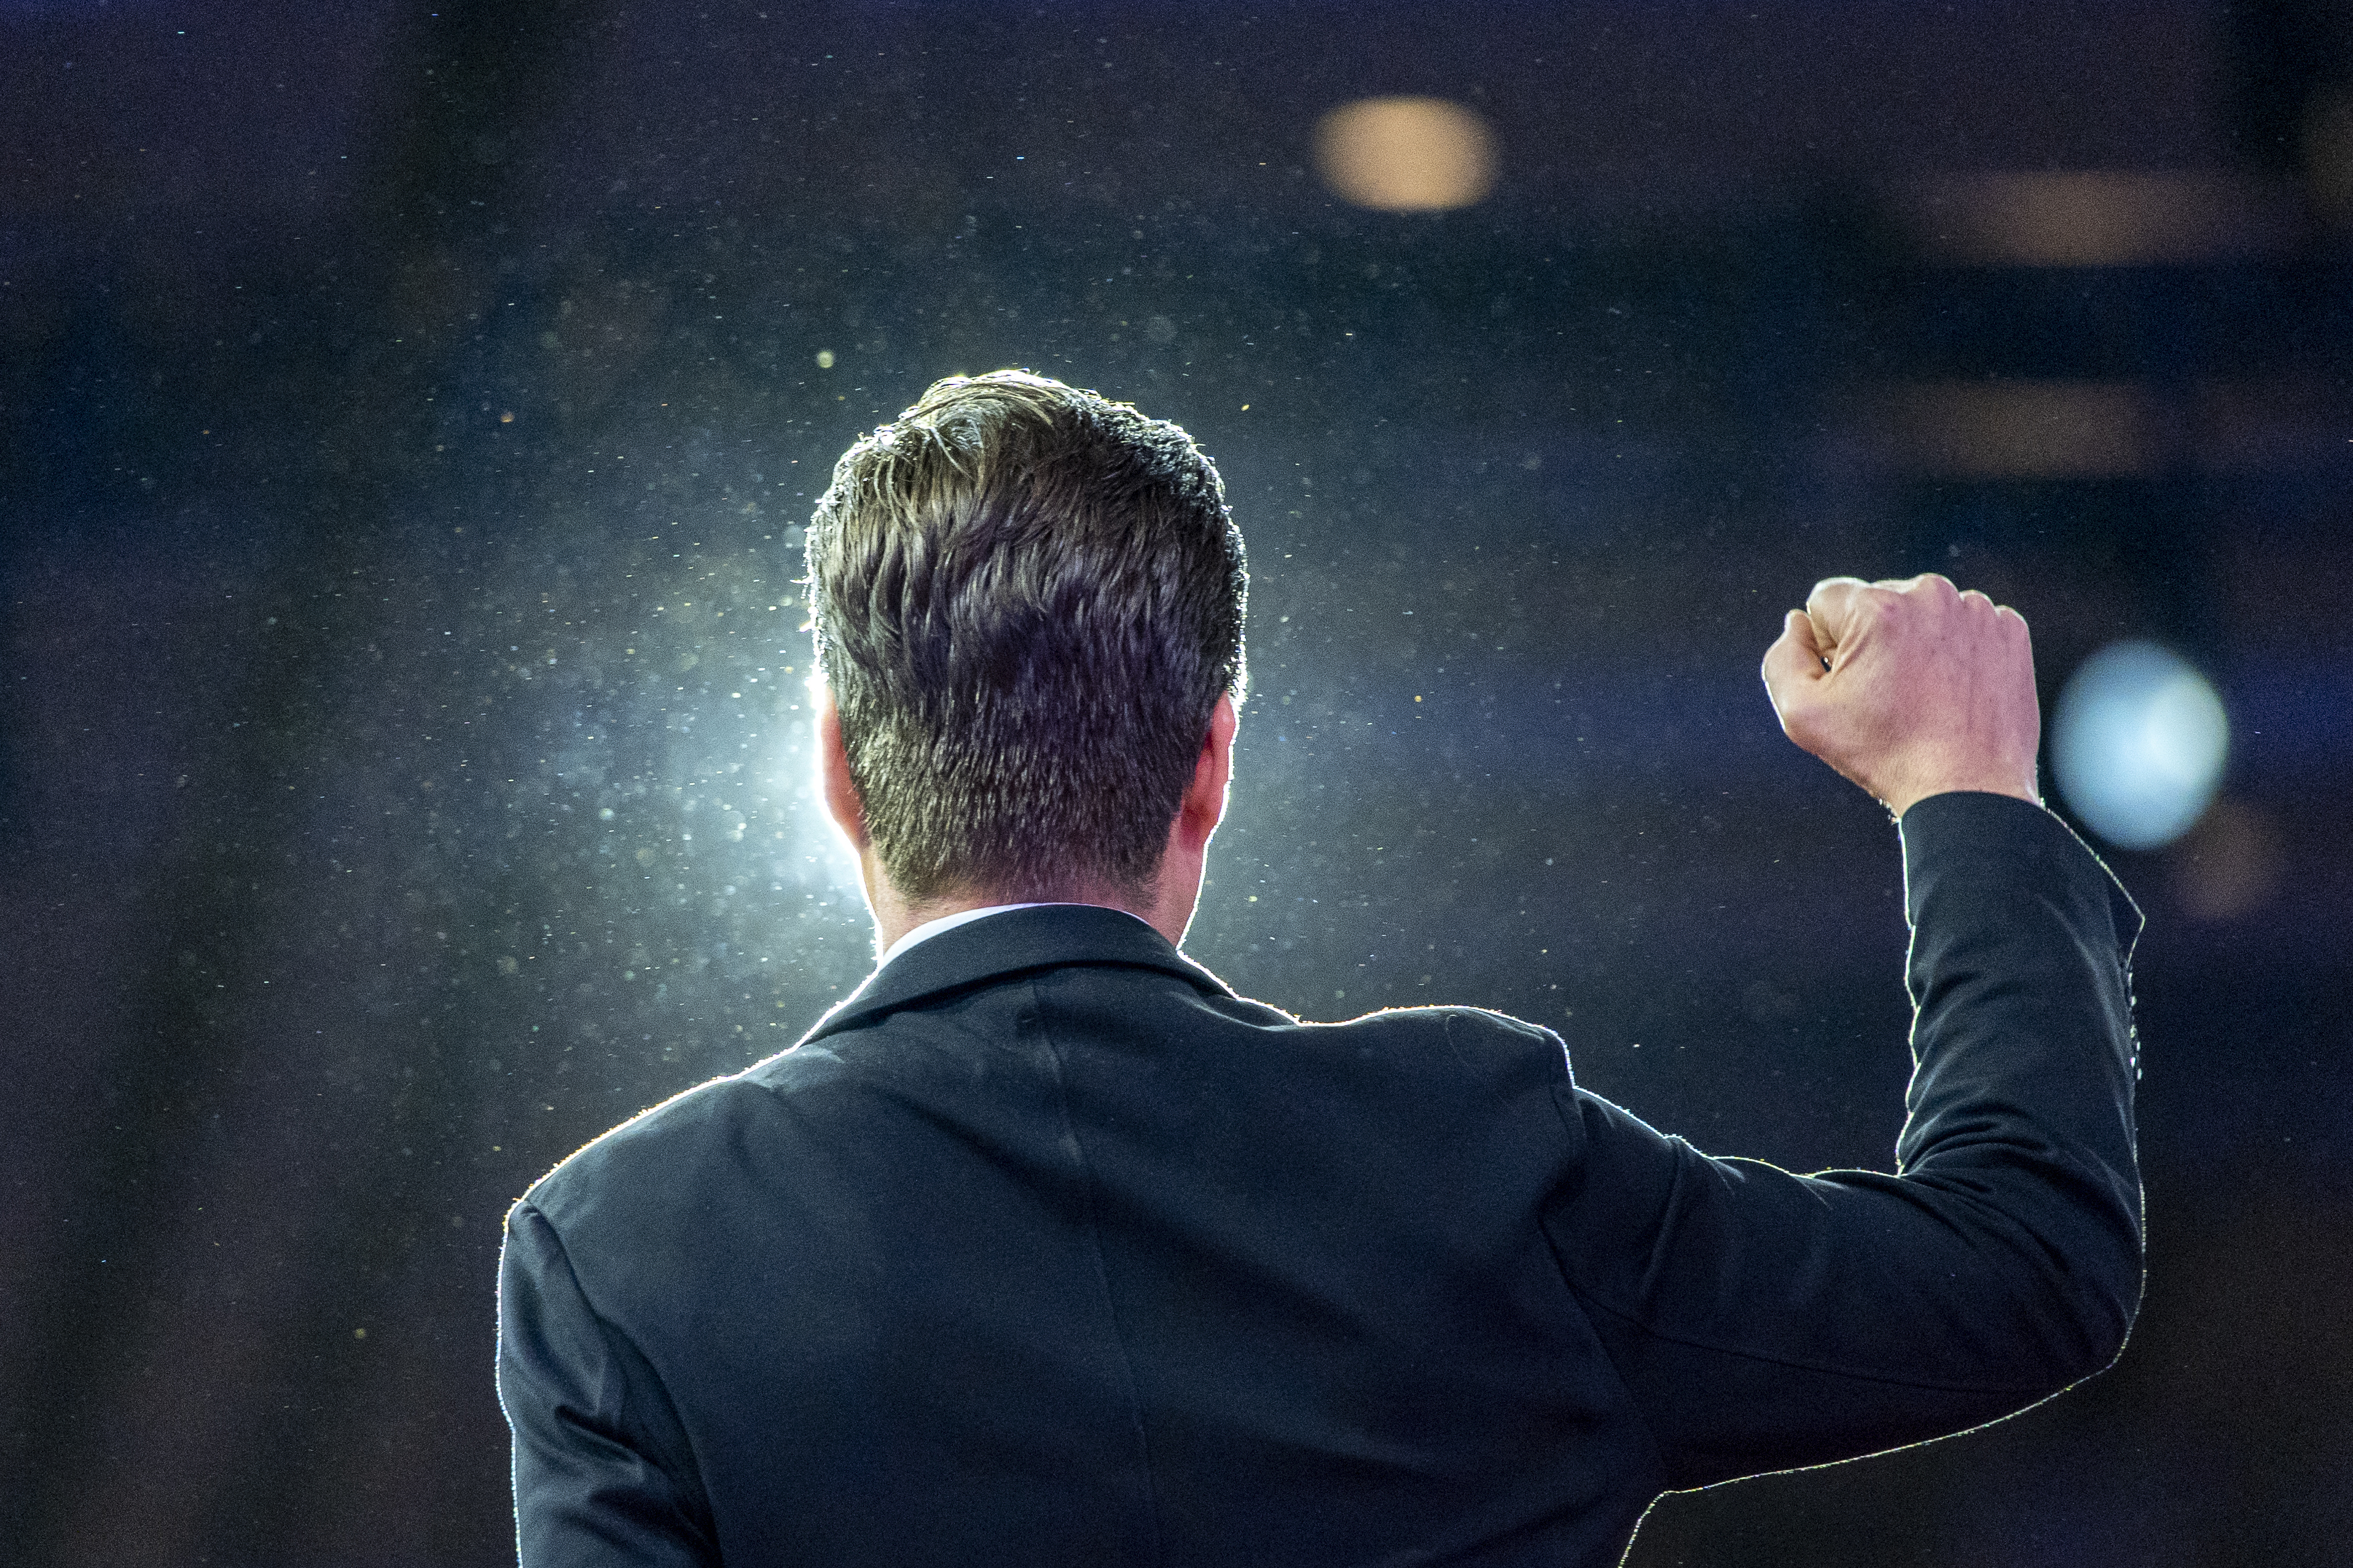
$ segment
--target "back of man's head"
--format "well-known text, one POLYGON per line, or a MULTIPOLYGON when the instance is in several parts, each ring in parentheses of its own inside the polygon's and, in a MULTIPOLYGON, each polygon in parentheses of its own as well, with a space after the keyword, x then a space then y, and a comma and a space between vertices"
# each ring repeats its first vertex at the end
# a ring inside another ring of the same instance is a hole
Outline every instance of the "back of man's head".
POLYGON ((1093 890, 1139 894, 1150 889, 1219 697, 1243 692, 1244 552, 1214 467, 1180 427, 1039 375, 1002 371, 940 381, 898 419, 860 440, 842 457, 807 530, 808 584, 821 668, 840 711, 845 750, 873 846, 898 892, 917 902, 955 893, 1044 900, 1093 890))

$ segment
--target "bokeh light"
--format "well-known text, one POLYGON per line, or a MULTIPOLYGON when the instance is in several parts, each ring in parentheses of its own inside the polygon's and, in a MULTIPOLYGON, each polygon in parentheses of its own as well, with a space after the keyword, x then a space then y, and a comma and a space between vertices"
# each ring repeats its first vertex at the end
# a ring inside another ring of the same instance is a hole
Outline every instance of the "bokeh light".
POLYGON ((1483 120, 1469 109, 1446 100, 1422 97, 1387 97, 1356 100, 1327 112, 1317 126, 1315 153, 1319 171, 1335 192, 1354 205, 1386 211, 1438 211, 1471 205, 1483 198, 1493 185, 1497 164, 1494 140, 1483 120))
POLYGON ((1916 237, 1926 254, 1947 264, 2062 268, 2183 265, 2256 255, 2291 244, 2297 226, 2292 210, 2262 184, 2225 172, 2080 169, 1966 174, 1928 179, 1906 202, 1916 237))
POLYGON ((2264 906, 2279 888, 2283 857, 2276 831, 2265 815, 2250 805, 2225 797, 2216 802, 2197 825, 2169 848, 2176 893, 2182 909, 2194 920, 2211 923, 2242 919, 2264 906))
POLYGON ((2021 380, 2000 382, 1942 380, 1893 387, 1884 401, 1884 435, 1891 455, 1899 465, 1915 471, 1974 478, 2086 478, 2147 473, 2163 458, 2161 410, 2147 389, 2129 382, 2021 380))
POLYGON ((2156 848, 2179 837, 2197 822, 2214 796, 2227 755, 2229 729, 2225 708, 2209 680, 2180 657, 2147 641, 2114 643, 2085 662, 2069 681, 2057 708, 2052 756, 2058 784, 2068 805, 2095 834, 2116 846, 2136 849, 2156 848))

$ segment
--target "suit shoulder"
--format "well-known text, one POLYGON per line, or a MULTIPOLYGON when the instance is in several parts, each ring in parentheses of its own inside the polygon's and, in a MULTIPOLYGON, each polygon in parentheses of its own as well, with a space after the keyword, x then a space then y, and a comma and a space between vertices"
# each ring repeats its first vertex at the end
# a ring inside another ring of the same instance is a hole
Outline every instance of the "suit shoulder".
POLYGON ((1444 1005, 1383 1008, 1341 1023, 1324 1026, 1351 1029, 1364 1027, 1407 1030, 1420 1029, 1459 1034, 1472 1037, 1490 1037, 1559 1048, 1561 1042, 1555 1031, 1498 1011, 1463 1005, 1444 1005))
POLYGON ((1478 1072, 1536 1071, 1547 1073, 1565 1072, 1567 1053, 1560 1037, 1549 1029, 1497 1011, 1465 1005, 1435 1005, 1384 1009, 1337 1024, 1302 1026, 1306 1029, 1335 1031, 1368 1048, 1409 1052, 1441 1051, 1464 1068, 1478 1072))
POLYGON ((521 1199, 560 1226, 579 1217, 607 1192, 648 1184, 676 1186, 711 1153, 723 1149, 750 1123, 773 1114, 777 1090, 838 1072, 840 1063, 829 1051, 804 1047, 767 1059, 740 1072, 699 1084, 643 1110, 589 1142, 533 1184, 521 1199))

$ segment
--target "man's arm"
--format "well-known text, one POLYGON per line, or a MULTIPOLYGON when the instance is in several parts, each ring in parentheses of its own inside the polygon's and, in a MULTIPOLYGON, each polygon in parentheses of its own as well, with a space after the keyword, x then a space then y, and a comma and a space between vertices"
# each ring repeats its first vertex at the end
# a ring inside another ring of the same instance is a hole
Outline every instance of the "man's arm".
MULTIPOLYGON (((1968 1427, 2019 1408, 2104 1367, 2122 1344, 2139 1300, 2142 1261, 2127 965, 2139 914, 2089 851, 2037 802, 2039 721, 2027 626, 2016 614, 1932 574, 1897 584, 1825 580, 1767 654, 1763 676, 1788 734, 1891 807, 1903 827, 1915 1058, 1896 1176, 1851 1171, 1802 1178, 1756 1162, 1709 1159, 1589 1095, 1563 1090, 1582 1178, 1546 1218, 1563 1268, 1651 1426, 1672 1486, 1840 1458, 1968 1427)), ((1820 931, 1834 936, 1841 912, 1823 910, 1820 931)))
POLYGON ((512 1433, 512 1479, 522 1568, 625 1563, 636 1568, 705 1568, 719 1562, 690 1447, 658 1376, 628 1342, 596 1314, 583 1291, 553 1225, 526 1199, 511 1212, 501 1267, 497 1370, 500 1398, 512 1433))
POLYGON ((2139 918, 2105 872, 2065 827, 2037 806, 1986 794, 1944 794, 1916 804, 1904 818, 1916 1060, 1896 1175, 1852 1171, 1801 1177, 1757 1162, 1712 1159, 1590 1095, 1564 1090, 1563 1110, 1580 1149, 1578 1184, 1546 1216, 1557 1257, 1655 1438, 1670 1487, 1858 1456, 1966 1428, 2015 1411, 2105 1367, 2121 1345, 2137 1303, 2142 1271, 2126 960, 2139 918))

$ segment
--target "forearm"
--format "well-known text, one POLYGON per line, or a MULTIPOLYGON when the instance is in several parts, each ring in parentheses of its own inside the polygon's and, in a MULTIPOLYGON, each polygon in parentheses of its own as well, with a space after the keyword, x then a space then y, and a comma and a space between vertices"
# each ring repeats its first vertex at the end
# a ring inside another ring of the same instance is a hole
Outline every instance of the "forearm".
POLYGON ((1898 1154, 1905 1176, 1951 1194, 1956 1209, 2011 1251, 2021 1279, 2047 1294, 2038 1317, 2058 1337, 2045 1351, 2081 1376, 2114 1356, 2137 1302, 2141 1276, 2140 1189, 2136 1158, 2133 1095, 2137 1068, 2127 963, 2141 918, 2121 889, 2065 826, 2039 807, 1996 795, 1950 794, 1919 801, 1903 817, 1907 915, 1914 928, 1906 979, 1915 1005, 1915 1070, 1898 1154))

